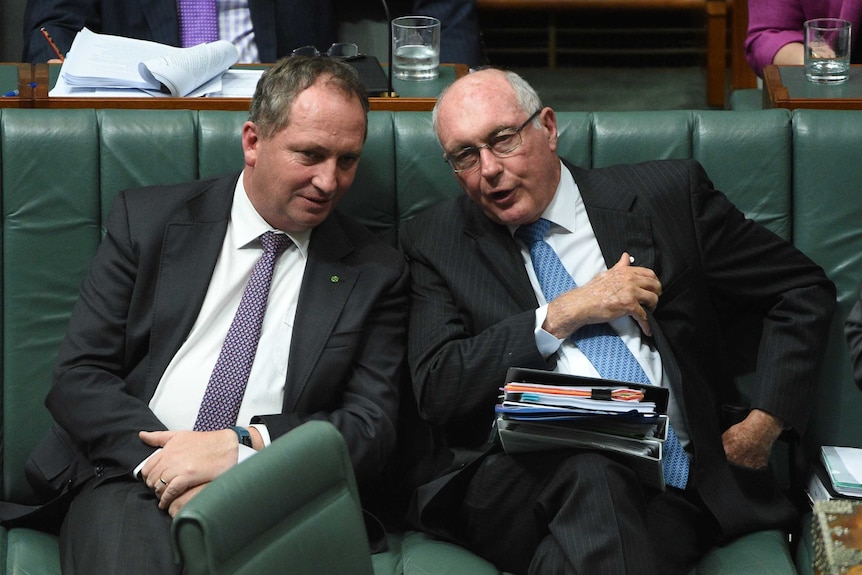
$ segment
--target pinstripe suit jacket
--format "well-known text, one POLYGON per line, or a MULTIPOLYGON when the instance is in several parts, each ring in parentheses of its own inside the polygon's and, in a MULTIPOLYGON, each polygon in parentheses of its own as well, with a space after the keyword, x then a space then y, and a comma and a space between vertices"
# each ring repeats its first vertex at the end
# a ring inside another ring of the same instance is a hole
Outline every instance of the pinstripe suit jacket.
MULTIPOLYGON (((769 471, 737 468, 727 463, 721 442, 723 405, 737 400, 734 376, 744 368, 756 367, 751 405, 776 415, 797 432, 804 430, 811 403, 812 385, 834 305, 834 287, 820 268, 784 240, 745 217, 714 187, 697 161, 663 161, 590 170, 570 166, 607 265, 611 267, 625 250, 642 266, 655 270, 664 290, 650 320, 655 341, 690 434, 693 453, 693 482, 728 537, 793 520, 793 508, 776 487, 769 471), (748 334, 746 338, 730 337, 734 333, 748 334)), ((426 520, 437 504, 447 505, 446 492, 457 497, 459 478, 490 449, 489 434, 495 402, 508 367, 553 368, 538 352, 533 334, 536 300, 517 245, 506 228, 490 221, 465 195, 421 214, 404 226, 402 244, 410 263, 413 284, 408 354, 419 411, 439 436, 436 479, 420 487, 413 502, 426 520)))

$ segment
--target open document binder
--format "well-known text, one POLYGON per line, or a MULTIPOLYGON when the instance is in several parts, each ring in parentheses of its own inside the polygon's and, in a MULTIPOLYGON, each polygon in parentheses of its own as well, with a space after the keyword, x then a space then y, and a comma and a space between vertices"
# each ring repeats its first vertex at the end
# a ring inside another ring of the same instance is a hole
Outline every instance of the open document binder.
POLYGON ((496 407, 496 424, 501 443, 507 454, 571 448, 600 450, 623 462, 636 472, 645 485, 663 490, 665 485, 662 466, 663 449, 668 429, 667 408, 669 390, 655 386, 563 374, 524 368, 510 368, 507 373, 501 401, 496 407))

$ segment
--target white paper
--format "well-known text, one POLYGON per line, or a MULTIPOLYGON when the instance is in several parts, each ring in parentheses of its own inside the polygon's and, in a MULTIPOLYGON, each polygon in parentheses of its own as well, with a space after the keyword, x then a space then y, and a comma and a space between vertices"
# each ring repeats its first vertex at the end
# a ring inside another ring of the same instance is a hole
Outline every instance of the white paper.
POLYGON ((220 91, 206 93, 210 97, 234 97, 251 98, 254 94, 258 82, 264 71, 265 70, 243 69, 229 69, 221 75, 222 87, 220 91))
MULTIPOLYGON (((219 41, 188 48, 179 48, 153 42, 111 35, 97 34, 84 27, 76 36, 61 69, 58 82, 50 96, 71 95, 97 95, 98 90, 109 89, 144 90, 153 95, 188 96, 201 95, 222 90, 220 75, 238 61, 239 53, 229 41, 219 41), (82 88, 87 90, 75 91, 82 88)), ((132 95, 141 95, 138 91, 132 95)))
POLYGON ((850 496, 862 496, 862 449, 849 447, 823 446, 821 452, 824 465, 832 483, 833 488, 839 493, 850 496))

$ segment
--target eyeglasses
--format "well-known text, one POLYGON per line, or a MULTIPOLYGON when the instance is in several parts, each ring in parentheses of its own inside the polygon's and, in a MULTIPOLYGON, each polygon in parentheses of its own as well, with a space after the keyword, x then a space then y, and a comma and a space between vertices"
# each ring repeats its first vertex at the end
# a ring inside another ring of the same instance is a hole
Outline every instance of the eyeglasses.
POLYGON ((496 157, 504 157, 519 148, 523 142, 521 132, 527 125, 537 117, 541 110, 537 110, 522 124, 516 128, 506 128, 492 135, 485 144, 478 146, 468 146, 454 153, 445 155, 444 159, 456 174, 474 170, 480 164, 480 151, 484 148, 488 148, 496 157))
POLYGON ((365 57, 359 51, 358 45, 353 43, 333 43, 328 50, 324 53, 319 52, 315 46, 310 45, 297 48, 292 51, 291 56, 307 56, 311 57, 324 56, 340 59, 348 61, 365 57))

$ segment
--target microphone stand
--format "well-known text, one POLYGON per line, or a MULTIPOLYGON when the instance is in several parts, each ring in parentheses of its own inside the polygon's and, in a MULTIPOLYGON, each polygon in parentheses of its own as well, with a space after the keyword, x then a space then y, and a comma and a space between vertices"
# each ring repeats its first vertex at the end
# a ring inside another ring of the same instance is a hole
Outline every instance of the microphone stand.
POLYGON ((392 79, 393 57, 392 43, 391 22, 389 9, 386 0, 381 0, 384 10, 386 20, 387 32, 388 57, 387 74, 387 82, 388 80, 387 91, 383 97, 398 97, 398 94, 393 91, 392 79))

